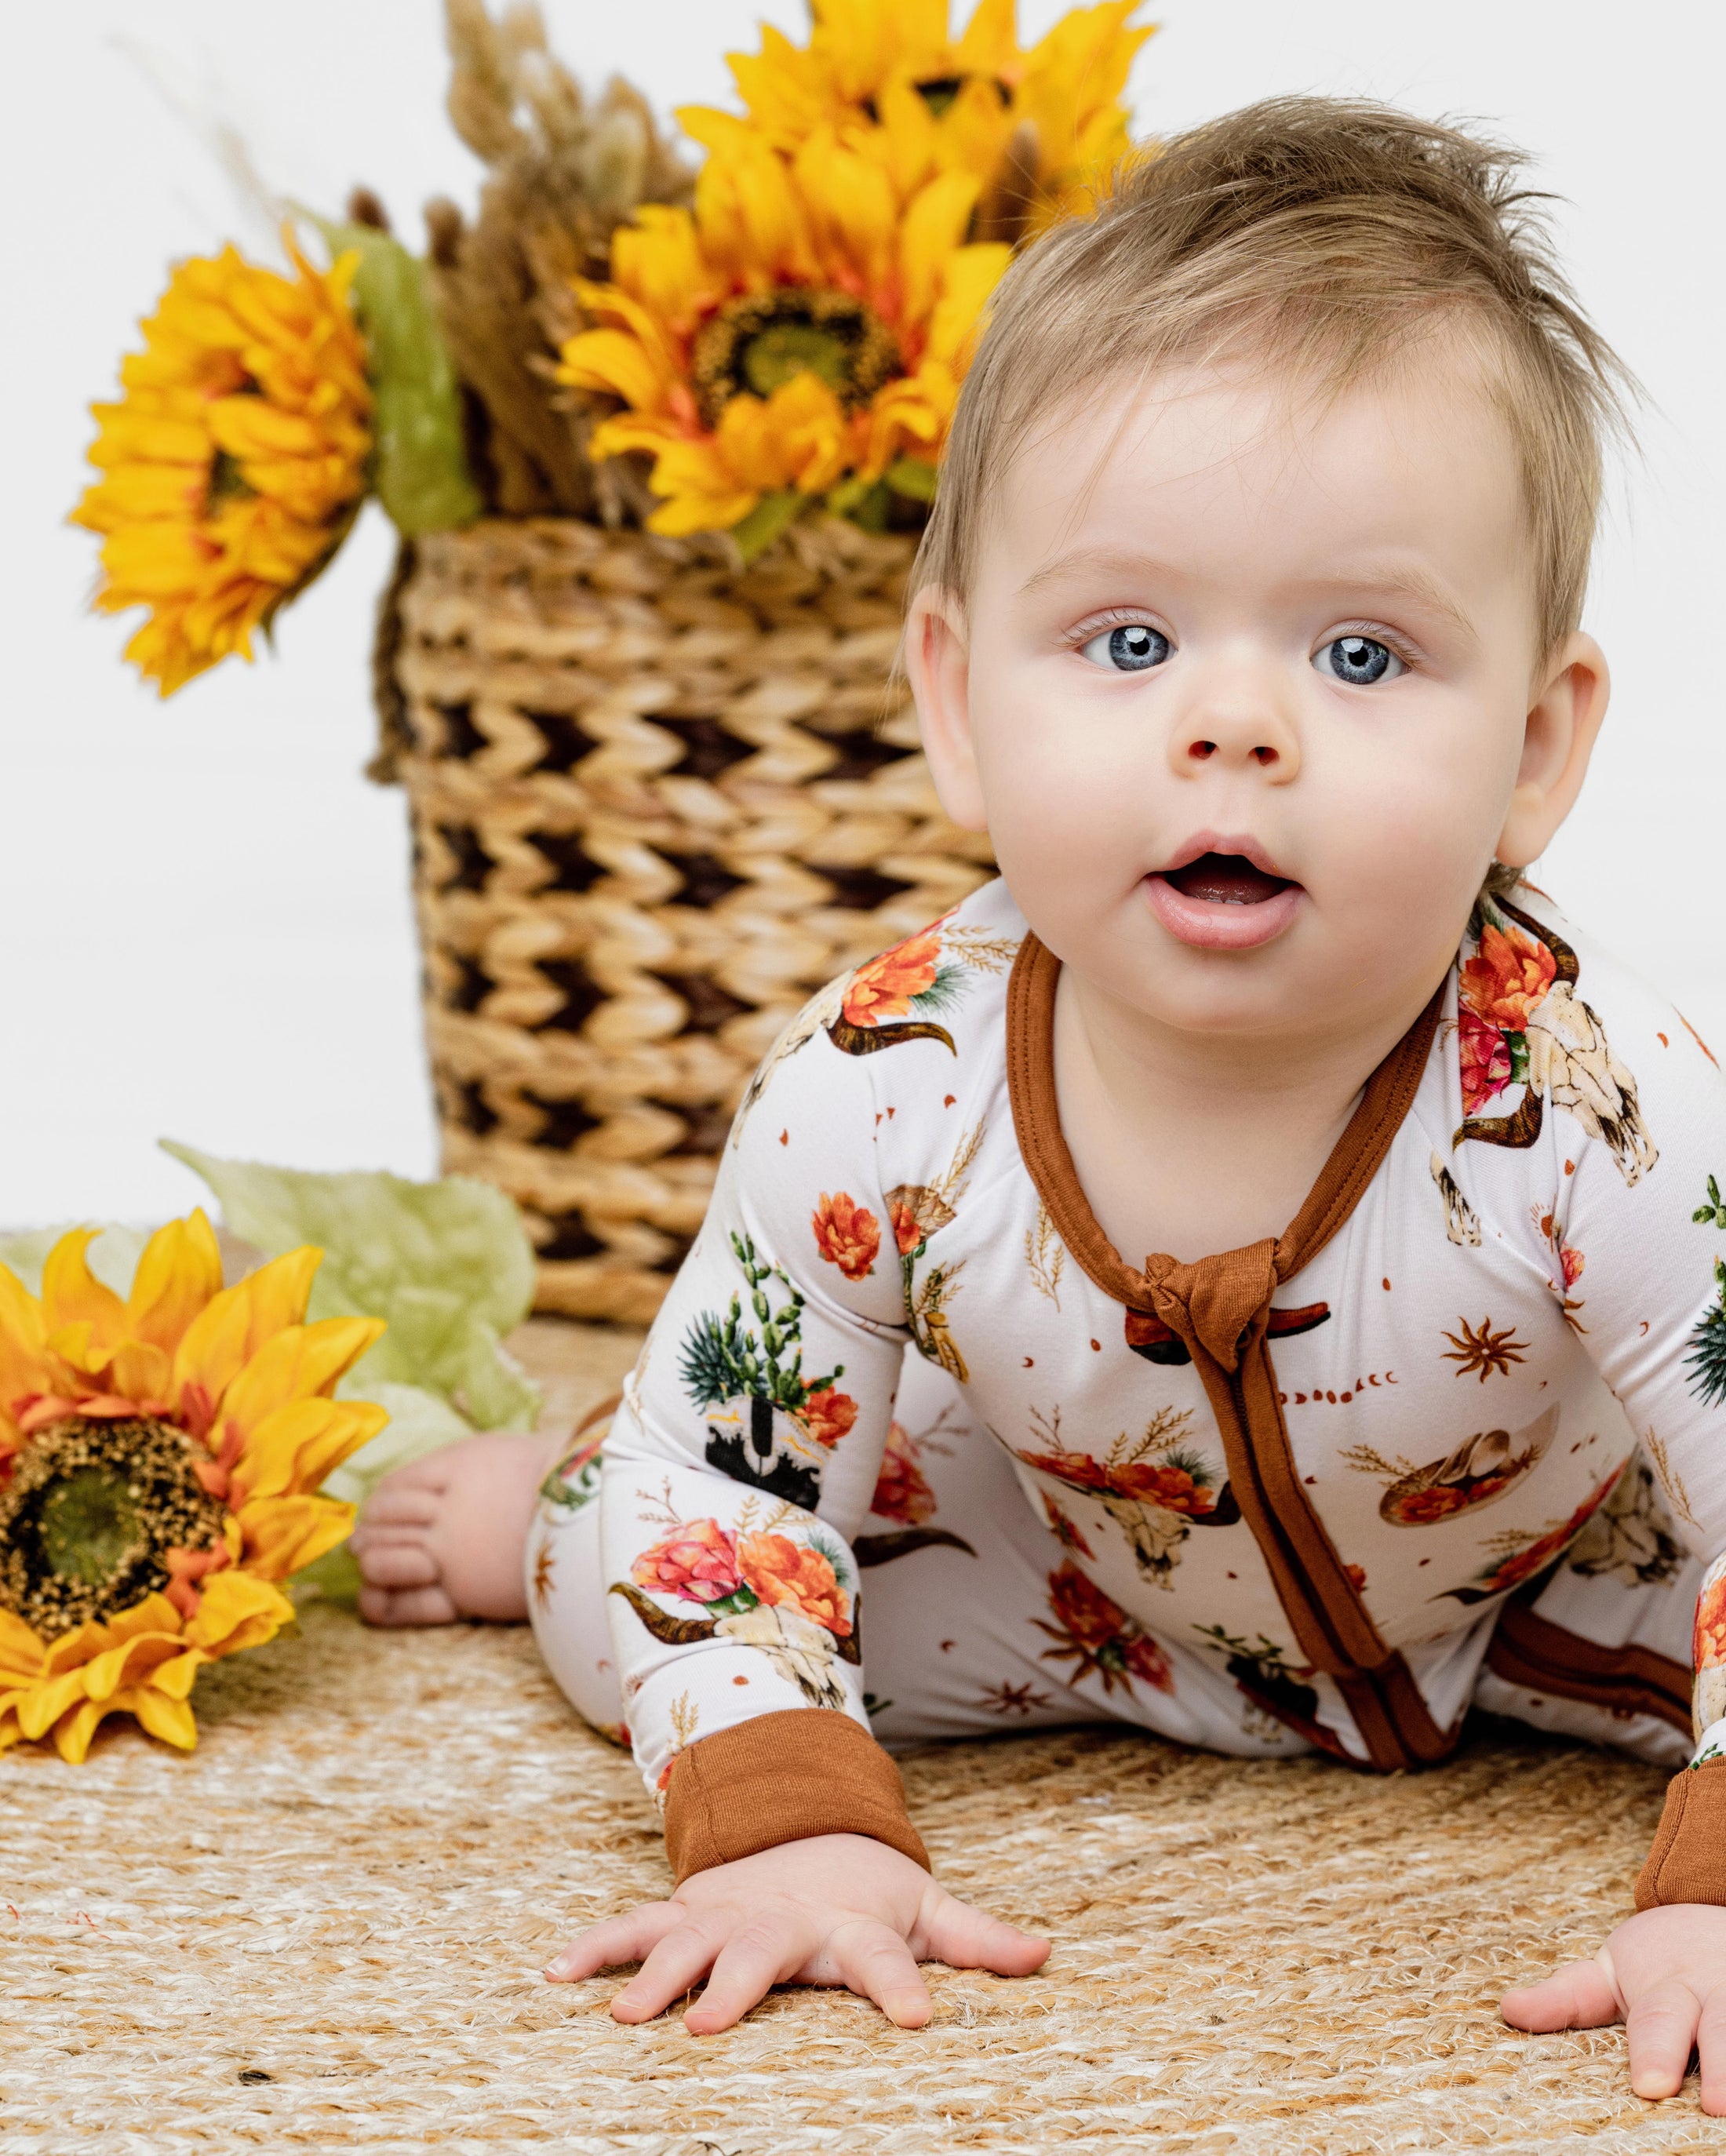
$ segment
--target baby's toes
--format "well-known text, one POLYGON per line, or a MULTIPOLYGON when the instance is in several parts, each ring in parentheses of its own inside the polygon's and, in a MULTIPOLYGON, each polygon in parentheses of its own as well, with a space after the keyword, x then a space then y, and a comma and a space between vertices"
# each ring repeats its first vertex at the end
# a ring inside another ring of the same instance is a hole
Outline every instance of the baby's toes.
POLYGON ((357 1600, 361 1616, 367 1624, 380 1627, 434 1626, 457 1622, 460 1614, 443 1587, 434 1584, 393 1590, 373 1585, 362 1586, 357 1600))
POLYGON ((374 1529, 369 1532, 357 1529, 349 1543, 365 1584, 389 1590, 424 1588, 436 1584, 440 1578, 441 1567, 422 1535, 383 1532, 374 1529))
POLYGON ((431 1525, 438 1517, 446 1501, 443 1487, 388 1480, 381 1483, 365 1501, 359 1513, 358 1527, 362 1529, 378 1527, 424 1527, 431 1525))

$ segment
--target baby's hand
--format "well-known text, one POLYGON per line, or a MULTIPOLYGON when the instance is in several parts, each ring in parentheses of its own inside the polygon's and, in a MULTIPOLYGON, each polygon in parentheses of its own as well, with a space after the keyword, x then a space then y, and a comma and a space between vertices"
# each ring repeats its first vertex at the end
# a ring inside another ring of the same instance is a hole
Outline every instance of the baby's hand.
POLYGON ((1682 2087, 1693 2048, 1700 2053, 1702 2110, 1726 2116, 1726 1907, 1676 1903, 1641 1912, 1616 1928, 1595 1958, 1571 1964, 1535 1986, 1510 1991, 1501 2002, 1501 2013, 1513 2026, 1535 2032, 1602 2025, 1623 2019, 1627 2025, 1631 2088, 1649 2100, 1671 2097, 1682 2087))
POLYGON ((932 2005, 917 1964, 922 1958, 1008 1975, 1028 1974, 1042 1964, 1050 1944, 963 1903, 941 1888, 912 1859, 869 1837, 840 1833, 802 1840, 693 1875, 667 1901, 651 1903, 588 1928, 551 1962, 545 1973, 553 1981, 578 1980, 617 1964, 640 1959, 644 1964, 612 2003, 613 2016, 626 2023, 650 2020, 705 1977, 706 1988, 683 2019, 691 2034, 715 2033, 735 2024, 778 1983, 843 1985, 873 1999, 899 2027, 920 2028, 930 2017, 932 2005))

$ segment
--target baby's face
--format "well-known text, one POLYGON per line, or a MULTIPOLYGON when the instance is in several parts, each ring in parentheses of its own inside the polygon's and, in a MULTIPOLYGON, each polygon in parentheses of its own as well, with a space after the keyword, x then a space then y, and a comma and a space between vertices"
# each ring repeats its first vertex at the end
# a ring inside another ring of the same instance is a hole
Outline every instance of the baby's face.
POLYGON ((1533 857, 1569 804, 1546 798, 1560 748, 1528 716, 1554 667, 1538 652, 1533 578, 1508 430, 1461 365, 1436 352, 1403 377, 1301 407, 1285 382, 1259 370, 1158 377, 1142 396, 1096 395, 1017 456, 982 535, 974 588, 945 632, 912 616, 910 657, 937 783, 961 821, 986 821, 1009 886, 1037 934, 1070 967, 1113 998, 1183 1029, 1287 1034, 1375 1022, 1386 1009, 1418 1004, 1444 970, 1496 848, 1519 865, 1533 857))

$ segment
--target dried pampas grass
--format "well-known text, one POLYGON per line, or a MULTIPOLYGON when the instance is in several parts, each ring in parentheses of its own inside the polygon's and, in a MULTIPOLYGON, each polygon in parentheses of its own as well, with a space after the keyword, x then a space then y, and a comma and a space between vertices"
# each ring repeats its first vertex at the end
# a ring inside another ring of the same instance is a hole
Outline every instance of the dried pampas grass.
POLYGON ((694 176, 675 155, 640 95, 616 78, 593 100, 548 49, 543 18, 534 0, 513 0, 494 18, 482 0, 444 0, 452 72, 447 108, 459 135, 490 169, 471 223, 452 202, 439 199, 426 208, 432 277, 450 355, 467 390, 470 462, 490 510, 508 516, 562 514, 613 522, 637 520, 652 505, 626 492, 640 482, 615 464, 595 471, 585 452, 591 418, 588 400, 550 379, 559 346, 583 325, 571 285, 574 277, 604 278, 613 231, 643 203, 686 203, 694 176))

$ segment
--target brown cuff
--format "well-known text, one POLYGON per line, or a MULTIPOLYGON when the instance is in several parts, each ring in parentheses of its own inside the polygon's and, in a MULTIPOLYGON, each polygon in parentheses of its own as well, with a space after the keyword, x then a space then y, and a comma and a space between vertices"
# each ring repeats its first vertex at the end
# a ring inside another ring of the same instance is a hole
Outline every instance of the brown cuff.
POLYGON ((878 1839, 930 1870, 929 1859, 907 1814, 902 1777, 891 1758, 860 1724, 833 1709, 804 1708, 768 1713, 698 1741, 676 1757, 668 1788, 664 1821, 667 1853, 680 1884, 692 1874, 796 1840, 835 1833, 859 1834, 878 1839))
POLYGON ((1637 1881, 1635 1900, 1637 1911, 1674 1903, 1710 1903, 1726 1906, 1726 1760, 1714 1760, 1677 1774, 1669 1784, 1663 1812, 1654 1844, 1637 1881))

